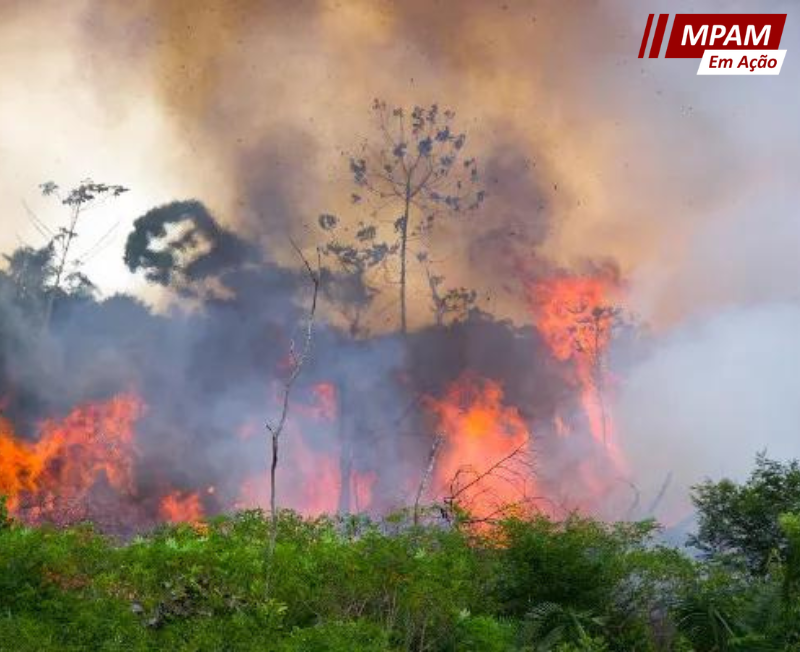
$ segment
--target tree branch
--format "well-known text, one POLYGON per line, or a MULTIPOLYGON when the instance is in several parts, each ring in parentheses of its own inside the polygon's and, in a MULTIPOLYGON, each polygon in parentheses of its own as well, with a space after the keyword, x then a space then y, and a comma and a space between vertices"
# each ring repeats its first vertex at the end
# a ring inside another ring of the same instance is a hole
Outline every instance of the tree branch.
POLYGON ((292 369, 283 386, 280 415, 277 423, 265 422, 266 429, 271 434, 272 452, 270 471, 270 502, 271 530, 268 551, 268 561, 272 561, 277 537, 277 520, 276 479, 279 454, 279 442, 285 426, 288 416, 292 388, 300 374, 311 352, 313 341, 313 330, 320 285, 321 253, 317 249, 317 270, 313 269, 308 261, 294 241, 290 239, 291 244, 304 266, 313 289, 311 301, 306 320, 306 325, 302 348, 299 355, 296 351, 294 339, 290 345, 290 353, 292 360, 292 369))

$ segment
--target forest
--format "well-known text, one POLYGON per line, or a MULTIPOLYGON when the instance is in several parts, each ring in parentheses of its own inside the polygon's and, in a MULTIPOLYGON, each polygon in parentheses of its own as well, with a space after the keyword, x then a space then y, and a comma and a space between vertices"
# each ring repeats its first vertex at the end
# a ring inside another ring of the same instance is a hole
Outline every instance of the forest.
POLYGON ((135 220, 123 247, 126 268, 170 300, 160 307, 128 293, 101 294, 83 267, 104 240, 85 242, 83 227, 130 189, 88 179, 69 189, 47 181, 39 190, 61 215, 57 226, 31 211, 28 217, 46 241, 43 246, 22 245, 5 256, 0 285, 0 650, 539 651, 696 652, 800 650, 800 463, 759 455, 747 480, 708 479, 693 486, 680 513, 662 508, 673 478, 669 471, 654 496, 629 480, 629 461, 614 429, 615 349, 634 357, 649 346, 647 326, 624 308, 624 280, 613 262, 592 260, 568 269, 543 256, 511 261, 526 319, 505 316, 473 288, 453 284, 439 259, 442 229, 456 229, 491 200, 487 179, 456 124, 456 113, 432 105, 404 110, 377 100, 371 105, 375 136, 349 157, 346 214, 322 212, 301 238, 287 237, 279 259, 220 219, 199 199, 176 200, 150 209, 135 220))

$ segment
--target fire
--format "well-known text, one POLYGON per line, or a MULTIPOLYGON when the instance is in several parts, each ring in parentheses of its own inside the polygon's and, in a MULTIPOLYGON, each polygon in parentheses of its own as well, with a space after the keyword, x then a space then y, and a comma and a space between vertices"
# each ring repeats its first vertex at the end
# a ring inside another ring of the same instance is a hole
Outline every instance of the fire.
POLYGON ((144 406, 134 394, 123 394, 104 402, 86 404, 75 409, 62 421, 48 420, 41 424, 39 440, 33 443, 18 439, 9 421, 0 421, 0 493, 8 497, 11 512, 30 522, 48 520, 59 522, 78 520, 86 515, 92 493, 103 484, 116 493, 129 496, 134 494, 134 425, 143 412, 144 406))
POLYGON ((587 329, 578 327, 586 320, 590 318, 594 309, 605 306, 615 299, 618 291, 612 282, 600 277, 560 277, 528 285, 528 295, 536 314, 536 327, 543 336, 554 355, 561 360, 581 360, 584 356, 577 355, 582 352, 591 353, 605 350, 610 340, 610 332, 604 330, 596 335, 587 329))
POLYGON ((533 482, 525 462, 528 447, 529 431, 517 408, 505 403, 503 388, 498 382, 466 373, 449 386, 441 399, 430 397, 425 398, 425 407, 436 418, 436 431, 444 440, 440 454, 436 462, 434 476, 434 487, 446 497, 452 498, 479 517, 489 517, 505 507, 524 502, 528 496, 533 482))
MULTIPOLYGON (((338 399, 335 384, 328 382, 318 382, 292 403, 292 409, 280 439, 277 497, 280 507, 295 509, 304 514, 313 516, 336 512, 342 483, 338 447, 329 441, 332 429, 338 416, 338 399)), ((246 479, 241 485, 238 498, 233 505, 238 508, 262 507, 270 503, 269 475, 267 471, 246 479)), ((352 478, 358 500, 363 500, 362 507, 368 506, 371 483, 352 478)), ((275 410, 279 410, 280 393, 276 391, 275 410)))
MULTIPOLYGON (((317 450, 308 443, 301 432, 287 431, 281 442, 280 464, 278 470, 278 507, 295 509, 306 515, 315 516, 336 511, 341 484, 341 476, 336 456, 329 452, 317 450)), ((238 508, 254 508, 269 505, 270 501, 269 475, 265 472, 249 478, 242 483, 239 498, 234 505, 238 508)))
POLYGON ((332 383, 326 382, 322 382, 313 386, 312 391, 314 399, 313 409, 315 417, 323 421, 335 421, 337 417, 337 397, 336 388, 332 383))
POLYGON ((287 469, 291 469, 292 478, 286 498, 288 505, 310 515, 336 512, 341 481, 339 468, 336 456, 328 452, 314 449, 302 436, 290 436, 286 440, 287 447, 286 456, 288 462, 287 469))
POLYGON ((193 523, 203 519, 204 512, 198 493, 192 492, 174 491, 163 498, 160 503, 159 513, 163 520, 173 523, 179 523, 184 522, 193 523))
POLYGON ((582 403, 588 419, 592 436, 607 445, 610 428, 608 411, 603 407, 604 375, 604 358, 611 336, 613 313, 608 304, 612 289, 607 281, 590 277, 563 277, 535 284, 529 291, 536 315, 536 325, 556 359, 571 362, 575 371, 575 379, 582 391, 582 403))
MULTIPOLYGON (((619 299, 620 290, 617 284, 607 277, 565 276, 531 284, 526 289, 534 311, 536 327, 556 359, 570 363, 574 373, 571 380, 580 389, 582 407, 588 422, 591 435, 601 444, 618 467, 623 467, 622 457, 616 446, 613 422, 608 403, 609 378, 606 366, 606 354, 621 312, 615 305, 619 299)), ((560 435, 566 433, 565 423, 559 415, 555 427, 560 435)))
POLYGON ((351 478, 352 493, 354 504, 353 506, 356 512, 360 512, 366 510, 372 505, 374 485, 377 481, 377 474, 373 471, 367 471, 363 472, 353 471, 351 478))

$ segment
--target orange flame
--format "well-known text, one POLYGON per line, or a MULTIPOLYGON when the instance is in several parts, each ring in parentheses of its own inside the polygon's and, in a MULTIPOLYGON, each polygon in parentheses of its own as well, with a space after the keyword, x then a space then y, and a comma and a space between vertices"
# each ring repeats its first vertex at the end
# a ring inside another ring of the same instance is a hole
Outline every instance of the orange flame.
POLYGON ((133 462, 134 425, 143 412, 143 405, 136 396, 124 393, 106 402, 91 403, 77 408, 61 421, 48 420, 40 426, 40 437, 36 443, 18 440, 9 421, 0 420, 0 493, 8 496, 10 511, 28 521, 53 520, 76 520, 84 515, 90 493, 102 480, 119 494, 132 495, 134 491, 133 462))
MULTIPOLYGON (((324 430, 337 420, 338 402, 335 384, 321 381, 312 387, 306 402, 298 400, 293 403, 292 413, 285 425, 285 431, 280 444, 280 467, 278 475, 278 504, 282 507, 295 509, 307 515, 317 515, 336 512, 341 485, 341 477, 337 451, 316 446, 312 428, 324 430)), ((268 472, 246 479, 241 485, 238 499, 233 506, 239 508, 250 508, 268 505, 270 501, 270 490, 268 472)))
MULTIPOLYGON (((612 460, 620 468, 624 466, 622 456, 616 446, 612 416, 609 408, 607 393, 610 389, 605 357, 619 312, 615 305, 619 298, 620 290, 617 284, 607 277, 560 277, 531 284, 526 289, 535 314, 535 325, 556 359, 570 363, 575 374, 573 381, 580 389, 582 407, 588 422, 591 435, 604 446, 612 460)), ((557 416, 556 428, 560 435, 565 433, 565 422, 557 416)))
POLYGON ((341 478, 337 460, 335 456, 327 452, 316 450, 306 442, 302 436, 292 436, 287 439, 287 456, 293 477, 290 492, 286 497, 290 506, 310 515, 336 512, 341 478))
MULTIPOLYGON (((336 457, 328 452, 316 450, 308 444, 300 432, 288 432, 281 442, 281 464, 278 475, 278 507, 295 509, 306 515, 314 516, 336 511, 340 487, 340 473, 336 457)), ((234 506, 238 509, 254 508, 270 504, 270 485, 268 472, 244 480, 240 488, 239 497, 234 506)))
POLYGON ((204 511, 199 497, 197 493, 191 492, 174 491, 166 496, 161 500, 159 512, 161 517, 166 521, 173 523, 194 523, 202 519, 204 515, 204 511))
POLYGON ((529 435, 526 425, 517 408, 504 403, 504 392, 499 382, 466 373, 449 386, 441 399, 426 397, 424 403, 427 409, 437 420, 436 430, 445 440, 435 468, 435 487, 447 497, 455 499, 458 504, 465 507, 478 517, 488 517, 503 508, 525 500, 532 485, 532 479, 524 463, 529 435))

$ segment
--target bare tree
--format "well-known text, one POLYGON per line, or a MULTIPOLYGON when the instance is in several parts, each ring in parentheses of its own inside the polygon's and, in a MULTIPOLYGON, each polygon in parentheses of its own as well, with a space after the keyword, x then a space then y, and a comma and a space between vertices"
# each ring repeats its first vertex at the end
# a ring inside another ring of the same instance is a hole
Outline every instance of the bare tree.
MULTIPOLYGON (((480 188, 476 160, 462 158, 467 135, 453 131, 455 114, 451 111, 440 111, 436 104, 426 108, 417 106, 408 111, 401 108, 389 108, 384 101, 375 100, 372 107, 378 134, 373 141, 364 141, 357 154, 350 158, 350 170, 356 187, 350 196, 352 205, 367 215, 354 228, 328 212, 319 216, 319 226, 330 235, 322 251, 331 268, 326 270, 324 292, 346 319, 352 338, 364 337, 377 317, 394 309, 397 299, 378 306, 376 299, 384 297, 379 290, 395 283, 399 285, 399 330, 405 334, 408 326, 407 305, 410 254, 423 263, 432 289, 441 283, 441 276, 433 281, 424 241, 441 215, 463 213, 477 208, 483 203, 484 193, 480 188), (372 318, 365 324, 364 316, 368 309, 372 318)), ((351 434, 346 424, 345 387, 339 390, 342 446, 341 467, 343 480, 339 511, 347 511, 350 499, 348 480, 352 465, 351 434)), ((457 312, 464 312, 474 298, 467 290, 447 292, 434 307, 437 322, 457 312)))
POLYGON ((301 348, 298 350, 293 339, 290 344, 290 372, 283 384, 280 413, 276 422, 266 422, 266 428, 271 437, 270 490, 270 506, 271 528, 268 550, 268 559, 272 558, 277 538, 277 527, 278 519, 276 489, 276 480, 279 457, 279 447, 280 439, 287 421, 292 389, 302 370, 310 354, 313 343, 313 332, 320 282, 320 262, 318 253, 317 270, 313 269, 296 244, 292 240, 292 245, 303 263, 312 287, 312 296, 306 319, 301 348))
POLYGON ((484 200, 484 192, 479 186, 477 162, 474 158, 461 158, 467 135, 453 130, 455 112, 448 110, 441 111, 436 104, 426 107, 415 106, 410 112, 398 107, 389 108, 385 102, 376 99, 372 106, 379 135, 377 142, 364 141, 357 156, 351 157, 350 168, 357 191, 351 194, 352 204, 368 207, 372 224, 363 226, 359 232, 373 241, 377 234, 377 225, 388 211, 396 216, 390 219, 394 234, 380 245, 381 263, 389 256, 396 256, 399 264, 399 319, 401 332, 407 333, 407 300, 409 255, 412 241, 421 240, 432 228, 438 217, 444 213, 460 213, 478 208, 484 200))
POLYGON ((604 446, 608 446, 608 421, 605 380, 606 376, 606 360, 605 356, 607 345, 615 330, 621 323, 622 310, 618 307, 607 305, 596 306, 590 310, 584 305, 569 307, 570 312, 577 315, 574 325, 571 330, 572 342, 574 350, 588 361, 591 376, 590 380, 594 388, 600 410, 601 430, 601 435, 604 446))
POLYGON ((43 321, 43 328, 48 329, 51 319, 56 295, 62 291, 62 285, 66 279, 80 282, 84 280, 78 271, 82 260, 70 258, 73 243, 78 236, 77 229, 81 218, 86 211, 99 202, 109 198, 116 198, 129 190, 122 186, 95 182, 87 178, 77 186, 63 193, 58 185, 51 181, 39 185, 43 196, 54 196, 70 210, 67 226, 61 227, 56 231, 51 241, 56 257, 53 272, 53 279, 46 303, 43 321), (68 273, 70 265, 76 269, 68 273))
POLYGON ((673 472, 671 469, 665 477, 664 481, 663 481, 657 494, 649 505, 645 514, 646 518, 651 518, 655 517, 655 513, 666 495, 673 479, 673 472))

